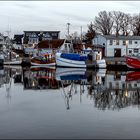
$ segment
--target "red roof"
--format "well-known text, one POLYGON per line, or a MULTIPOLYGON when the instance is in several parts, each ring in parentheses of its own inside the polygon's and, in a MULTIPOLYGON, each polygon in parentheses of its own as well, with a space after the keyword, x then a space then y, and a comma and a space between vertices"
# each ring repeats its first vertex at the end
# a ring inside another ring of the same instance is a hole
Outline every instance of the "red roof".
POLYGON ((38 48, 58 48, 64 43, 64 39, 54 39, 52 40, 45 40, 38 43, 38 48))

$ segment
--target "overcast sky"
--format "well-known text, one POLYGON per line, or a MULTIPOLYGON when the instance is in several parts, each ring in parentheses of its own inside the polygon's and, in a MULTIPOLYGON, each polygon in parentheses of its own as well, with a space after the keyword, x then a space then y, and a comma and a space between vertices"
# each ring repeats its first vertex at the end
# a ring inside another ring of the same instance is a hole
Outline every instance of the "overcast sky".
POLYGON ((139 13, 140 11, 140 1, 0 1, 0 32, 6 34, 6 30, 11 30, 11 34, 19 34, 24 32, 22 31, 31 30, 36 30, 61 31, 61 38, 62 36, 63 38, 67 31, 66 24, 70 22, 70 33, 75 32, 81 33, 80 32, 81 25, 84 33, 87 31, 87 25, 88 24, 95 19, 93 18, 99 14, 97 13, 104 10, 109 11, 113 11, 111 10, 120 11, 132 14, 139 13))

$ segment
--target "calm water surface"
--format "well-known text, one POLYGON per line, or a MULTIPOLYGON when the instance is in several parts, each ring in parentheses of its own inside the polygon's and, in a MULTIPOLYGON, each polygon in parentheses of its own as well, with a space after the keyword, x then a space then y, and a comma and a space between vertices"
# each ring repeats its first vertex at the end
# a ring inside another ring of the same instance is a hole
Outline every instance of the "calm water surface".
POLYGON ((55 69, 39 68, 34 67, 30 68, 12 67, 5 67, 0 69, 0 138, 140 138, 140 86, 139 80, 140 76, 140 72, 117 72, 102 70, 98 71, 94 71, 82 69, 73 69, 59 68, 55 69))

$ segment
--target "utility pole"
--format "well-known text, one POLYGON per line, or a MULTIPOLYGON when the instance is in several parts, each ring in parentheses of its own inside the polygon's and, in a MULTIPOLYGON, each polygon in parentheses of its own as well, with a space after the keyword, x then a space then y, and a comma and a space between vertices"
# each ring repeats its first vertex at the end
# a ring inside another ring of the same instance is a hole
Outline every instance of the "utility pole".
POLYGON ((68 30, 67 28, 68 32, 68 37, 69 35, 69 33, 70 23, 67 23, 68 28, 67 26, 68 30))

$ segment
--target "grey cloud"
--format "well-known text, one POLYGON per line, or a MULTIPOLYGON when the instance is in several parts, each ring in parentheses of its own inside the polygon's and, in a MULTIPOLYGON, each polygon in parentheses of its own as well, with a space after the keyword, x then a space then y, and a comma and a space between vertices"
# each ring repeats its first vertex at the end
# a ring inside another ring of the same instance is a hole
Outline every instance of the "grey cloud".
POLYGON ((72 19, 74 21, 84 22, 88 22, 90 19, 87 17, 85 17, 81 15, 82 16, 76 15, 76 12, 75 14, 62 12, 53 12, 54 15, 60 16, 66 19, 72 19))

